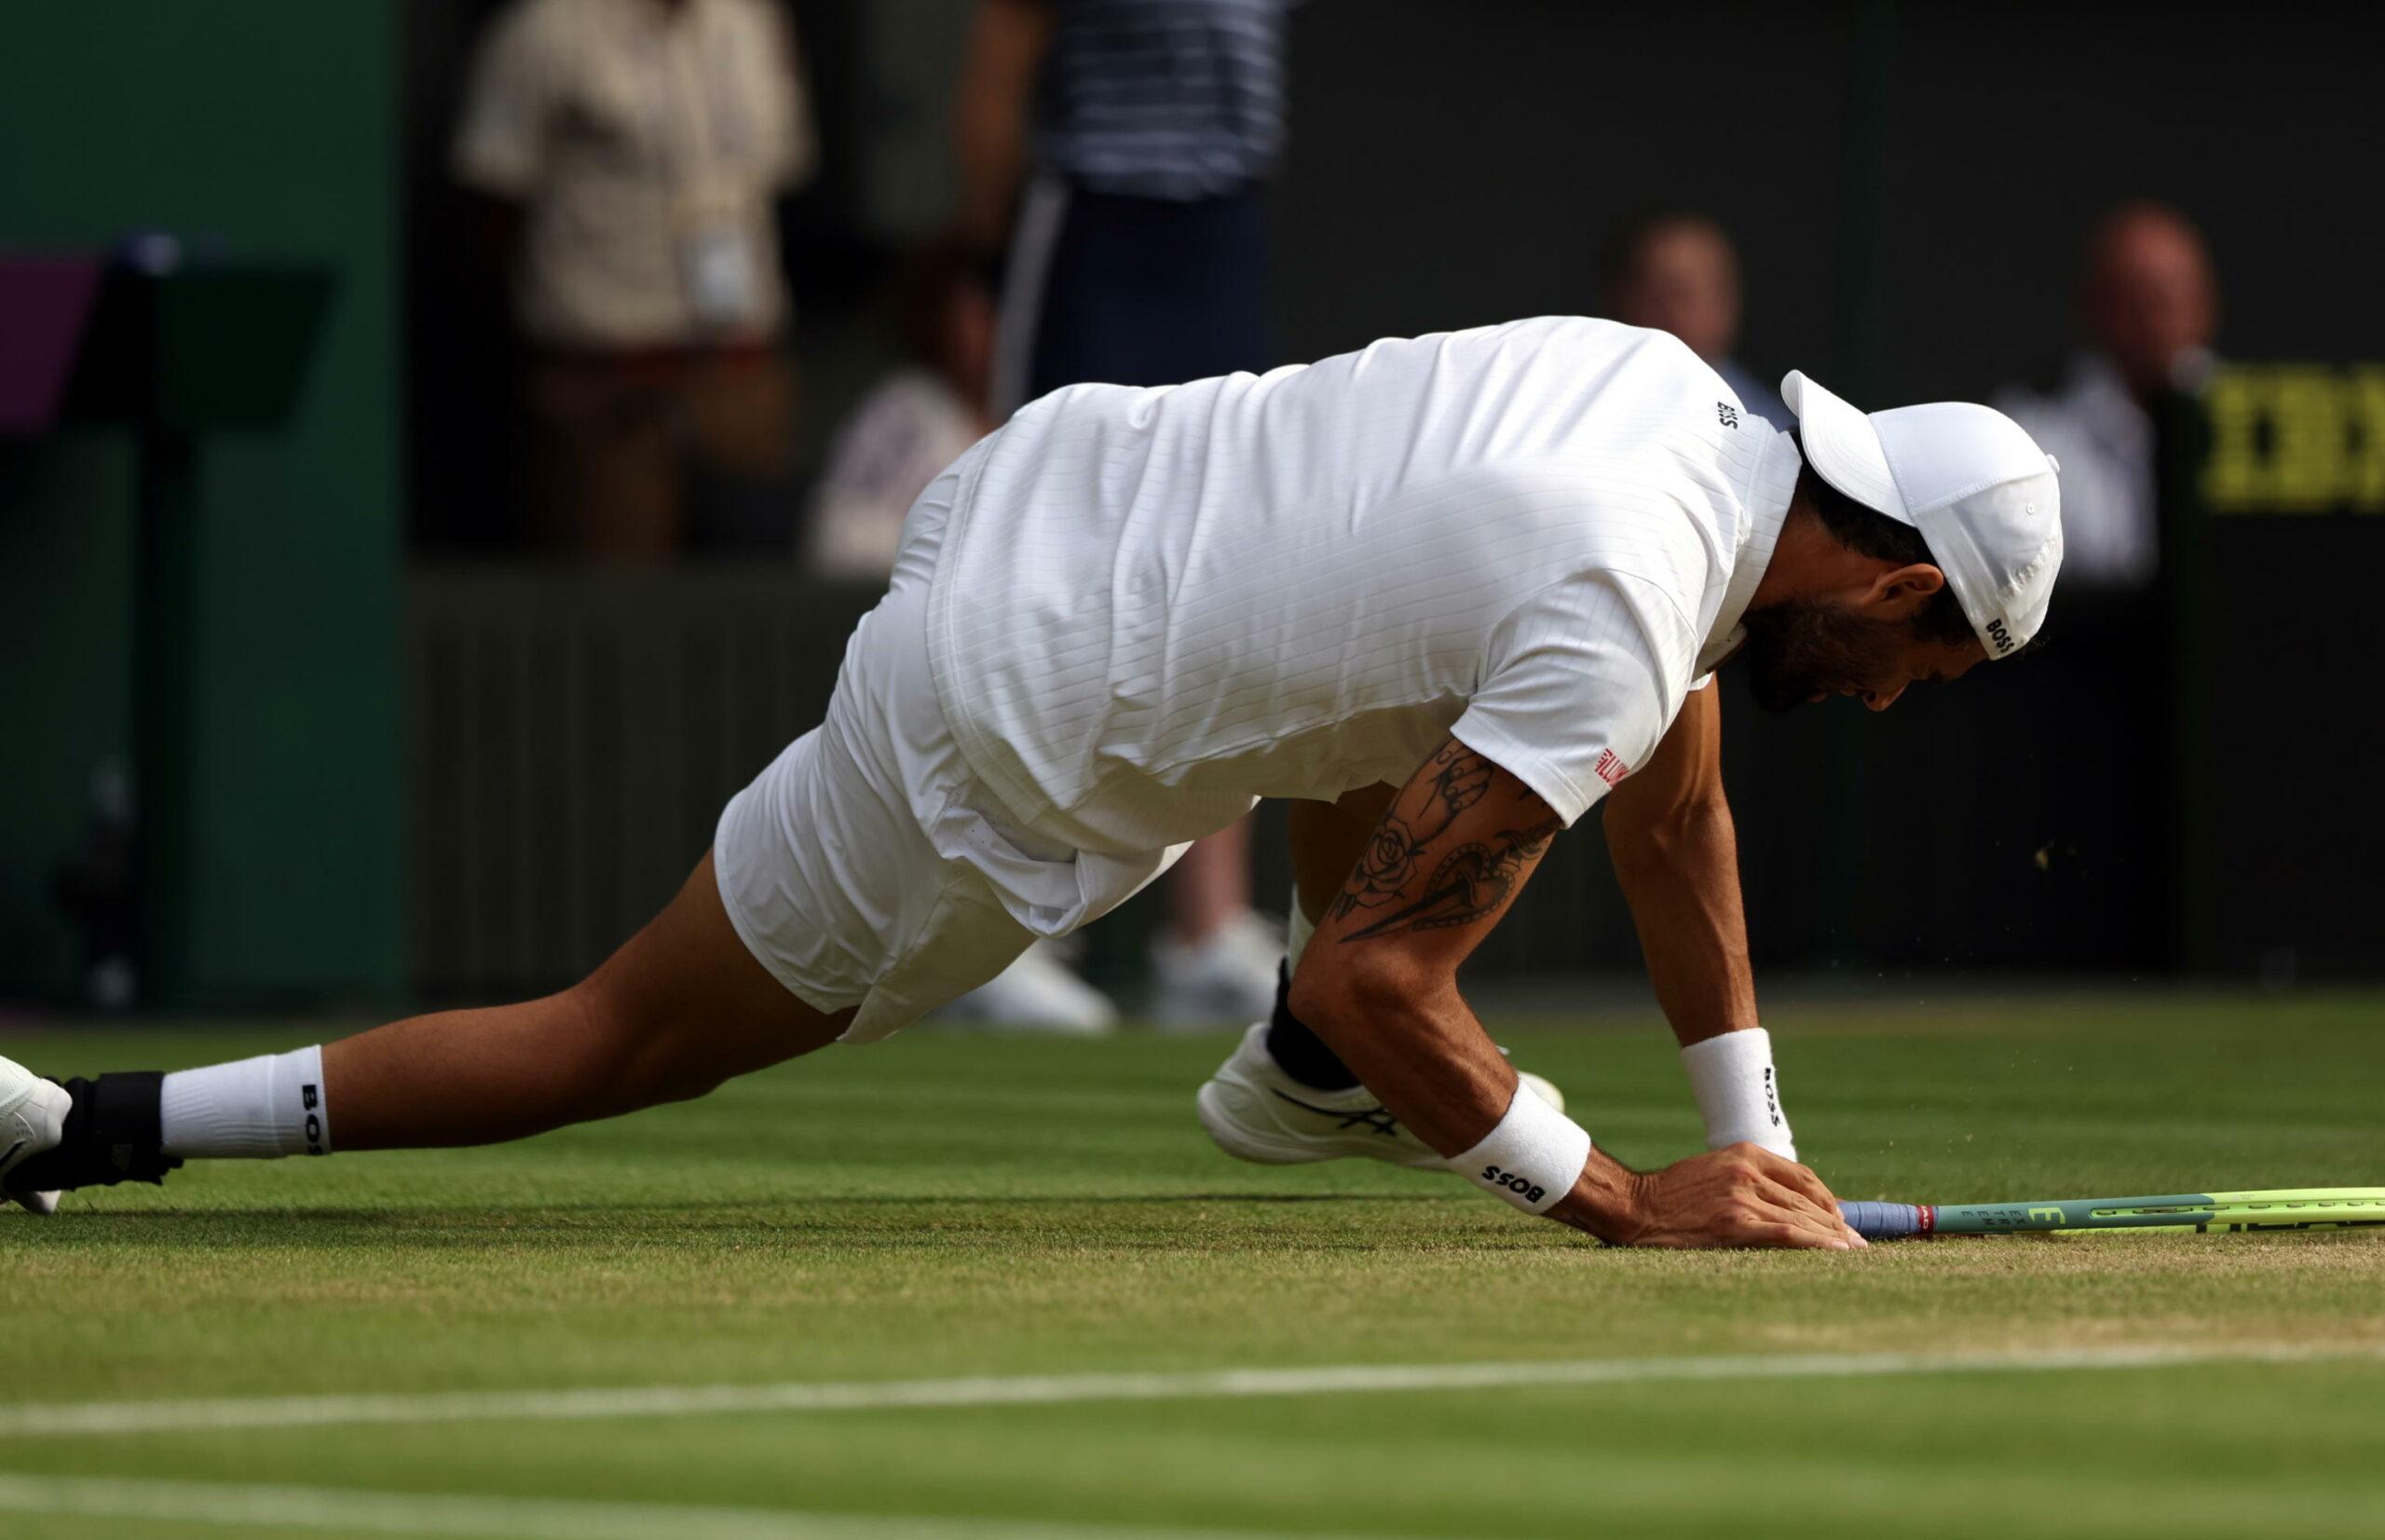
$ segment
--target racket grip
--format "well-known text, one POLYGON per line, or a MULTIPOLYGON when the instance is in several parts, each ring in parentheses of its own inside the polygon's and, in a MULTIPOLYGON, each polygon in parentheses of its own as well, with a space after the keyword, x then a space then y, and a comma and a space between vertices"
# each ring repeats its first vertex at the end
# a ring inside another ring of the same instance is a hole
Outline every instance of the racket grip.
POLYGON ((1916 1206, 1894 1203, 1860 1201, 1840 1203, 1843 1218, 1848 1226, 1869 1240, 1905 1238, 1924 1234, 1926 1224, 1923 1209, 1916 1206))

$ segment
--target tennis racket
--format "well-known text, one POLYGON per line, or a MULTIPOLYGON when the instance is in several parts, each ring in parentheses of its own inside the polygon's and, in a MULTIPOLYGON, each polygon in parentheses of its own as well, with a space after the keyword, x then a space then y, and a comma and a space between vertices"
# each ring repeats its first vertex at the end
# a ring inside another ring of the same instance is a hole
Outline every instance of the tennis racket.
POLYGON ((1881 1202, 1847 1202, 1839 1206, 1848 1225, 1869 1239, 1925 1238, 1933 1236, 2097 1231, 2152 1233, 2225 1233, 2385 1226, 2385 1188, 2333 1188, 1959 1205, 1914 1205, 1881 1202))

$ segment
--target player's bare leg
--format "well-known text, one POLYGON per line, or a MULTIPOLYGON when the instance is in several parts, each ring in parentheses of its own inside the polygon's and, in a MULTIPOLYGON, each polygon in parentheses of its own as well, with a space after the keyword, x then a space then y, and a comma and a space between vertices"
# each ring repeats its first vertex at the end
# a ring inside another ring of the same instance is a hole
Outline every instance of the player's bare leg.
POLYGON ((727 1080, 825 1046, 844 1028, 852 1013, 825 1015, 806 1006, 763 969, 736 934, 721 904, 709 852, 667 907, 580 984, 555 995, 508 1006, 452 1011, 403 1019, 324 1046, 326 1092, 337 1120, 339 1148, 351 1151, 498 1142, 703 1095, 727 1080))
POLYGON ((313 1050, 192 1072, 178 1094, 158 1075, 113 1075, 70 1083, 75 1105, 55 1144, 20 1157, 4 1176, 11 1195, 131 1179, 157 1180, 185 1157, 276 1155, 307 1152, 470 1145, 502 1141, 705 1094, 726 1080, 819 1048, 838 1037, 852 1013, 824 1014, 804 1005, 755 961, 728 920, 707 854, 669 906, 583 982, 555 995, 514 1004, 409 1017, 313 1050))

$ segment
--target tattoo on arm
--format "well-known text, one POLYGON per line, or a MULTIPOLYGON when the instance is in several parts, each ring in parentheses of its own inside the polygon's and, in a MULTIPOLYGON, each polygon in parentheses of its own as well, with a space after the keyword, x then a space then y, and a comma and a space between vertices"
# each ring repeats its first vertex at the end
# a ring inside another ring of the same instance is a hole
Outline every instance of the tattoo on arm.
POLYGON ((1471 840, 1437 852, 1432 847, 1461 812, 1480 801, 1492 785, 1492 763, 1452 739, 1427 766, 1431 778, 1403 792, 1383 815, 1343 891, 1328 911, 1330 918, 1342 919, 1362 910, 1388 910, 1374 921, 1340 938, 1345 944, 1407 931, 1464 925, 1497 912, 1508 899, 1525 868, 1541 853, 1562 825, 1551 817, 1526 827, 1503 829, 1489 840, 1471 840))

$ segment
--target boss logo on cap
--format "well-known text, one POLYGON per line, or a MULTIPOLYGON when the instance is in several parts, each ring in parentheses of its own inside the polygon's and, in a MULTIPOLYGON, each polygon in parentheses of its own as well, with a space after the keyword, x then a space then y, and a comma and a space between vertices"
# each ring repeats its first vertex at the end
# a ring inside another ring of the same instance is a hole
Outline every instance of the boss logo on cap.
POLYGON ((2015 646, 2002 620, 1998 618, 1989 620, 1987 628, 1990 635, 1995 642, 1999 653, 2010 652, 2015 646))

